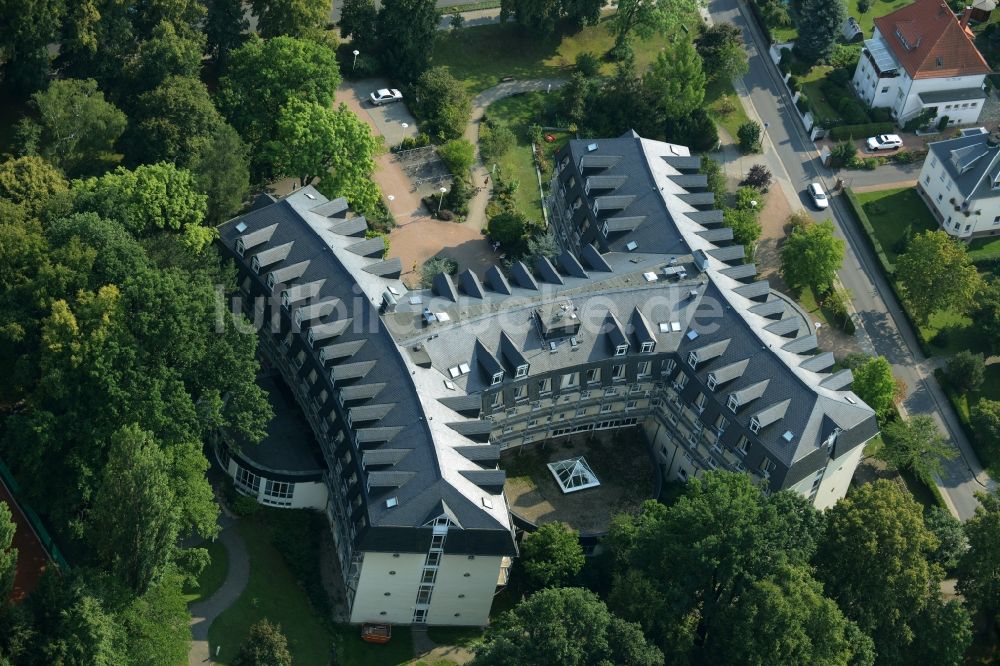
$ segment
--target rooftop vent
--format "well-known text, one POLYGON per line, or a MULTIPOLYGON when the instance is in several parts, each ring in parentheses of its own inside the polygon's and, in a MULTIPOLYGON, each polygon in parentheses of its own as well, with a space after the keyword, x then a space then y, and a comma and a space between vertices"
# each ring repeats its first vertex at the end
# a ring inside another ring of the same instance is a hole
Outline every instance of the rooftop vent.
POLYGON ((550 353, 556 353, 557 351, 557 342, 555 341, 550 341, 549 344, 549 349, 550 353))
POLYGON ((488 497, 484 496, 481 499, 482 506, 487 509, 491 509, 494 507, 492 499, 488 497))
POLYGON ((398 506, 398 498, 394 496, 393 497, 387 498, 385 503, 387 508, 392 508, 398 506))
POLYGON ((588 144, 587 149, 588 152, 592 152, 598 149, 598 144, 596 143, 590 143, 592 144, 588 144))
POLYGON ((316 198, 313 194, 309 193, 306 193, 305 196, 310 199, 313 200, 317 199, 316 198))
POLYGON ((637 249, 638 245, 636 241, 630 241, 630 242, 626 244, 626 249, 630 252, 631 252, 637 249))
POLYGON ((241 221, 235 227, 235 228, 239 233, 243 233, 247 228, 247 227, 246 223, 241 221))
POLYGON ((786 442, 790 442, 793 440, 794 436, 792 432, 790 431, 786 431, 782 436, 782 437, 786 442))
POLYGON ((571 336, 571 345, 574 349, 578 347, 579 341, 577 337, 573 336, 572 338, 571 336))

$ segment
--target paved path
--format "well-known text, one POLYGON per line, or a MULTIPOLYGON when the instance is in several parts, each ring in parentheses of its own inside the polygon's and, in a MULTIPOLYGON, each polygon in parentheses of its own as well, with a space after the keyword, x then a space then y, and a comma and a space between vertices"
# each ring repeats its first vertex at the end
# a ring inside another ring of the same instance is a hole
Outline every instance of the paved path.
POLYGON ((227 577, 221 587, 209 598, 190 605, 192 641, 188 662, 190 666, 201 666, 212 661, 209 651, 208 634, 209 628, 214 620, 237 600, 245 588, 249 577, 249 559, 243 539, 236 530, 236 521, 223 515, 220 519, 221 531, 219 537, 225 548, 229 561, 227 577))
MULTIPOLYGON (((944 463, 945 470, 938 481, 948 507, 963 520, 971 516, 978 503, 973 493, 996 485, 984 472, 953 410, 932 374, 935 361, 930 361, 922 354, 918 340, 841 196, 835 196, 827 213, 812 213, 815 218, 833 220, 840 236, 849 242, 840 279, 853 295, 853 304, 872 350, 890 360, 894 373, 906 383, 906 397, 902 406, 903 412, 931 414, 962 455, 944 463)), ((732 22, 743 30, 750 61, 750 72, 736 83, 736 89, 750 116, 769 123, 764 139, 765 154, 757 159, 768 165, 796 208, 807 208, 803 190, 810 181, 825 182, 829 192, 835 181, 835 174, 818 163, 815 147, 805 134, 793 109, 791 100, 767 52, 766 42, 746 10, 738 0, 710 0, 709 9, 714 20, 732 22)), ((876 175, 854 175, 857 180, 865 177, 872 183, 876 175)), ((910 174, 902 180, 912 181, 910 174)))
MULTIPOLYGON (((472 115, 463 137, 475 144, 478 158, 478 141, 479 125, 489 105, 501 99, 521 93, 550 90, 555 91, 566 83, 566 79, 554 78, 547 79, 513 80, 501 83, 482 92, 474 98, 472 115)), ((489 198, 491 188, 484 188, 470 200, 469 209, 465 224, 473 226, 479 229, 485 228, 487 221, 485 211, 489 198)), ((485 181, 488 171, 485 165, 478 161, 473 170, 473 184, 478 186, 485 181)))

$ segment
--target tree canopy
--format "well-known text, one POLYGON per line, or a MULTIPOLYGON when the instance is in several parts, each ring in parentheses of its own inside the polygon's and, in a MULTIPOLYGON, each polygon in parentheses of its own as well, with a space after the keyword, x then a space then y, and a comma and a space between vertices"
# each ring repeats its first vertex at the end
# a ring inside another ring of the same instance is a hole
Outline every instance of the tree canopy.
POLYGON ((896 278, 911 313, 918 323, 925 325, 933 313, 945 309, 962 313, 969 311, 981 282, 978 272, 967 255, 964 245, 940 230, 922 232, 913 238, 906 252, 898 257, 896 268, 896 278))
POLYGON ((911 469, 919 478, 932 481, 933 475, 942 472, 942 461, 954 458, 958 453, 957 449, 941 434, 935 421, 931 416, 924 414, 917 414, 908 419, 898 419, 887 424, 883 428, 884 447, 879 455, 897 469, 911 469))
POLYGON ((380 55, 384 68, 405 84, 413 84, 429 68, 440 15, 434 0, 383 0, 376 19, 376 31, 380 45, 380 55))
POLYGON ((825 220, 812 224, 796 227, 786 240, 781 251, 782 272, 788 284, 794 288, 812 288, 823 294, 832 287, 843 261, 846 245, 845 240, 834 237, 834 227, 831 221, 825 220))
POLYGON ((254 623, 234 662, 234 666, 292 666, 292 656, 288 649, 287 639, 281 631, 280 625, 275 624, 265 618, 254 623))
POLYGON ((983 333, 983 338, 989 350, 994 354, 1000 354, 1000 279, 984 280, 975 298, 971 314, 977 326, 983 333))
POLYGON ((1000 495, 997 490, 989 493, 981 493, 977 496, 981 504, 976 507, 975 514, 965 524, 965 533, 968 539, 968 550, 964 553, 959 562, 957 588, 973 610, 983 613, 996 621, 1000 612, 1000 495))
POLYGON ((747 53, 743 42, 741 29, 730 23, 717 23, 712 26, 705 28, 695 40, 695 46, 703 62, 704 70, 709 78, 715 80, 727 80, 742 76, 749 71, 749 65, 747 53))
POLYGON ((241 0, 205 0, 206 14, 204 29, 206 40, 206 51, 220 64, 224 66, 227 61, 229 53, 240 46, 246 39, 245 32, 249 27, 249 22, 246 17, 241 0))
POLYGON ((699 4, 698 0, 619 0, 617 11, 612 20, 612 27, 616 36, 616 46, 626 45, 634 34, 644 38, 656 33, 670 34, 681 24, 695 16, 699 4))
POLYGON ((847 16, 847 12, 843 0, 800 0, 798 7, 799 16, 809 17, 798 24, 798 34, 794 48, 807 62, 813 63, 832 54, 836 39, 847 16))
POLYGON ((963 393, 967 393, 975 391, 981 386, 985 378, 985 360, 983 354, 976 354, 968 350, 959 350, 947 363, 946 374, 949 382, 954 388, 963 393))
POLYGON ((583 567, 585 558, 579 542, 579 534, 560 523, 554 522, 542 525, 537 531, 528 535, 522 543, 521 562, 531 588, 536 589, 547 587, 562 587, 571 583, 583 567))
MULTIPOLYGON (((0 502, 0 599, 6 601, 12 591, 18 555, 18 550, 12 545, 17 525, 13 522, 11 511, 5 502, 0 502)), ((1 608, 4 603, 0 603, 1 608)))
POLYGON ((253 14, 258 18, 258 33, 263 37, 267 38, 283 35, 295 37, 307 37, 316 35, 329 19, 331 5, 328 0, 249 0, 253 14))
POLYGON ((22 208, 27 215, 34 216, 40 215, 51 199, 68 191, 68 183, 61 173, 42 157, 26 156, 0 163, 0 198, 22 208))
POLYGON ((875 411, 881 421, 887 418, 893 409, 897 393, 897 387, 890 364, 884 356, 871 357, 852 369, 853 378, 852 389, 857 395, 875 411))
POLYGON ((705 93, 706 78, 702 68, 701 58, 688 40, 679 39, 666 49, 660 52, 643 78, 643 82, 658 109, 666 119, 686 116, 702 105, 705 93))
POLYGON ((463 135, 472 111, 471 98, 463 84, 454 77, 446 67, 434 67, 422 73, 416 83, 414 90, 416 101, 411 105, 415 114, 422 120, 424 132, 442 141, 459 138, 463 135))
POLYGON ((508 666, 514 664, 526 666, 587 666, 593 664, 614 664, 618 666, 658 666, 663 664, 663 654, 656 648, 648 644, 639 626, 615 616, 593 592, 577 588, 550 588, 533 594, 490 624, 472 662, 473 666, 508 666))

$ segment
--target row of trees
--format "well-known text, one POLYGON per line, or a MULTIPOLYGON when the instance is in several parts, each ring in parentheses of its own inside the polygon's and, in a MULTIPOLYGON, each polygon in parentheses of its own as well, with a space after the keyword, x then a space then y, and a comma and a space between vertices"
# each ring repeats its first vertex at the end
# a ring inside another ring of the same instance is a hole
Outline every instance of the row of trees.
POLYGON ((638 515, 617 517, 604 543, 605 553, 590 561, 591 576, 580 576, 584 561, 575 532, 549 524, 525 539, 520 566, 533 594, 490 626, 474 664, 578 664, 611 663, 633 665, 673 663, 837 664, 960 664, 972 638, 971 612, 993 620, 1000 608, 996 558, 1000 534, 1000 495, 982 496, 982 506, 964 528, 946 513, 932 510, 925 516, 919 505, 898 485, 884 480, 858 487, 834 507, 820 514, 804 498, 787 491, 767 496, 744 475, 713 471, 689 482, 673 505, 648 502, 638 515), (947 568, 956 570, 965 603, 943 600, 939 586, 947 568), (585 579, 596 582, 601 597, 577 586, 585 579))

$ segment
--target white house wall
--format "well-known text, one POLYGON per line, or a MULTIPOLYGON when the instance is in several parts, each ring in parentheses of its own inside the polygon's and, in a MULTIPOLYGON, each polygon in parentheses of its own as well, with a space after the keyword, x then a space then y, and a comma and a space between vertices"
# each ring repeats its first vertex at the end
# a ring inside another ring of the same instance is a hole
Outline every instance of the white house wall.
POLYGON ((975 199, 971 209, 982 211, 979 215, 973 214, 967 217, 960 211, 955 211, 950 199, 955 198, 959 204, 963 197, 950 175, 934 154, 930 153, 925 160, 918 179, 919 186, 923 191, 925 200, 929 205, 944 230, 951 235, 960 238, 966 239, 976 235, 988 235, 1000 233, 1000 192, 995 196, 975 199))
POLYGON ((857 466, 863 455, 864 445, 858 445, 840 457, 829 461, 821 483, 813 501, 814 506, 818 509, 823 510, 832 506, 838 501, 845 496, 857 466))

